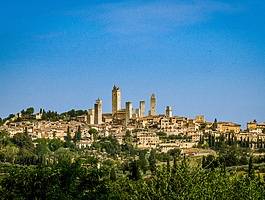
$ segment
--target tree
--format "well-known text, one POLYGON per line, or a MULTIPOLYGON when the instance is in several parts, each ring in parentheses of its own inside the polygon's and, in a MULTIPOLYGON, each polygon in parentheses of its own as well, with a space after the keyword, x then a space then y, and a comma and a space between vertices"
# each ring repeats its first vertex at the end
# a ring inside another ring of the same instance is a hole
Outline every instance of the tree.
POLYGON ((169 149, 168 154, 174 158, 179 158, 180 154, 181 154, 181 150, 179 148, 175 148, 170 150, 169 149))
POLYGON ((31 165, 36 164, 37 158, 36 154, 32 153, 34 152, 26 148, 20 148, 19 151, 18 155, 18 159, 17 160, 19 164, 27 165, 31 165))
POLYGON ((69 167, 70 164, 73 163, 74 159, 77 158, 77 154, 76 153, 71 151, 71 150, 67 148, 62 148, 62 147, 60 148, 54 152, 54 154, 58 164, 61 166, 69 167))
POLYGON ((64 138, 65 142, 67 143, 72 141, 72 139, 70 131, 70 127, 68 125, 66 135, 64 138))
POLYGON ((1 161, 5 162, 9 162, 13 164, 14 163, 16 158, 17 158, 17 155, 19 151, 19 148, 15 147, 17 146, 12 145, 8 145, 6 146, 0 150, 0 157, 1 161))
POLYGON ((171 169, 169 168, 171 168, 170 165, 170 161, 168 157, 167 162, 167 166, 166 164, 167 170, 167 171, 169 174, 171 169))
POLYGON ((139 167, 139 166, 136 160, 133 160, 130 164, 129 169, 130 167, 130 174, 129 178, 133 180, 137 180, 141 179, 141 173, 139 167))
POLYGON ((202 168, 205 168, 206 166, 206 159, 204 155, 202 158, 202 168))
POLYGON ((146 158, 146 151, 141 151, 139 157, 139 161, 138 159, 139 166, 143 173, 145 174, 148 169, 148 162, 146 158))
POLYGON ((128 130, 127 130, 123 139, 124 143, 127 144, 132 144, 133 139, 131 135, 131 132, 128 130))
POLYGON ((73 139, 74 141, 74 143, 79 142, 81 139, 81 128, 79 125, 78 130, 75 134, 73 139))
POLYGON ((156 153, 155 149, 152 149, 151 151, 148 159, 149 163, 149 168, 153 175, 154 173, 155 175, 156 169, 156 153))
POLYGON ((252 179, 255 177, 255 172, 253 166, 252 155, 249 159, 248 168, 248 176, 251 180, 252 179))
POLYGON ((36 154, 38 157, 39 163, 44 164, 46 164, 49 159, 50 151, 49 146, 48 148, 47 140, 45 139, 37 139, 38 142, 35 149, 36 154))
POLYGON ((3 146, 5 146, 11 142, 10 140, 9 133, 5 131, 0 131, 0 148, 3 146))
POLYGON ((30 107, 26 109, 25 114, 28 115, 33 115, 34 111, 34 108, 32 107, 30 107))
POLYGON ((98 131, 96 129, 92 128, 89 130, 89 133, 92 137, 94 142, 95 141, 96 141, 98 137, 98 131))
POLYGON ((48 141, 48 146, 50 150, 54 152, 55 151, 61 147, 63 147, 63 143, 60 139, 56 138, 52 139, 48 141))
POLYGON ((18 146, 18 147, 27 149, 28 150, 33 151, 34 147, 31 137, 27 134, 29 133, 23 132, 25 133, 18 133, 13 136, 12 141, 12 142, 18 146))
POLYGON ((217 123, 218 125, 216 117, 212 126, 212 130, 215 131, 217 130, 217 123))

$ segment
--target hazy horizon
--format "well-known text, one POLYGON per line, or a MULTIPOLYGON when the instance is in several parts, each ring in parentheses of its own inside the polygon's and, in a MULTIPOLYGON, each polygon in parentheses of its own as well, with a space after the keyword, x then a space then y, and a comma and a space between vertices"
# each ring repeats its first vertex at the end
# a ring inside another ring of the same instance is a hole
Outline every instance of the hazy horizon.
POLYGON ((4 118, 11 113, 16 113, 25 108, 32 106, 37 109, 41 108, 61 112, 73 109, 86 109, 91 108, 98 97, 103 98, 103 112, 111 112, 111 91, 114 83, 122 89, 122 104, 124 108, 125 101, 132 101, 134 109, 138 107, 140 99, 146 101, 148 111, 150 95, 155 92, 157 98, 157 109, 159 113, 164 113, 165 106, 172 106, 174 115, 192 117, 202 113, 208 121, 213 121, 215 117, 220 121, 234 121, 244 126, 246 122, 256 119, 259 123, 265 121, 265 45, 264 41, 265 29, 265 15, 264 11, 265 3, 257 0, 249 1, 245 0, 219 1, 210 0, 182 1, 83 1, 53 1, 49 0, 35 2, 13 0, 2 3, 0 10, 0 78, 2 85, 0 104, 0 117, 4 118))

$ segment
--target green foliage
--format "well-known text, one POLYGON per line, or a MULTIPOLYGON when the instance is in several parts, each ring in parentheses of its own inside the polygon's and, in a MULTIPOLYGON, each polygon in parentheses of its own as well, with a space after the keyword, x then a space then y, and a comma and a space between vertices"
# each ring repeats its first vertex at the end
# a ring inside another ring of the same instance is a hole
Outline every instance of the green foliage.
POLYGON ((215 117, 215 119, 212 126, 212 130, 215 131, 217 130, 217 119, 215 117))
POLYGON ((155 134, 161 138, 163 138, 167 136, 168 135, 164 132, 158 132, 155 134))
POLYGON ((26 109, 25 114, 28 115, 33 115, 34 111, 34 108, 32 107, 30 107, 26 109))
POLYGON ((60 117, 63 118, 63 117, 68 118, 75 118, 75 117, 87 114, 87 111, 85 110, 76 110, 72 109, 72 110, 62 113, 61 113, 60 117))
POLYGON ((130 173, 129 178, 133 180, 137 180, 141 179, 141 173, 138 162, 136 160, 132 160, 134 161, 131 161, 129 165, 130 173))
POLYGON ((18 133, 13 136, 12 141, 12 142, 20 148, 23 148, 28 150, 33 151, 34 147, 31 137, 26 133, 28 132, 23 132, 25 133, 18 133))
POLYGON ((93 138, 94 141, 96 141, 98 137, 98 131, 96 129, 92 128, 89 130, 89 133, 93 138))
POLYGON ((17 146, 11 145, 6 145, 5 147, 0 149, 0 161, 3 162, 7 162, 14 163, 17 157, 18 151, 19 153, 19 148, 15 147, 17 146))
MULTIPOLYGON (((1 166, 1 171, 10 174, 0 179, 0 191, 2 199, 119 199, 207 199, 224 199, 228 200, 241 199, 263 199, 265 192, 265 186, 262 179, 255 176, 251 179, 246 176, 231 175, 224 173, 219 169, 213 170, 207 170, 189 167, 185 162, 174 166, 174 173, 170 173, 170 165, 166 168, 162 166, 157 167, 156 174, 148 178, 142 178, 140 170, 136 160, 131 161, 129 165, 129 179, 125 176, 117 176, 118 171, 113 167, 108 170, 104 163, 100 168, 90 167, 82 161, 78 159, 67 159, 67 161, 59 162, 60 164, 48 166, 34 166, 16 167, 18 166, 7 167, 1 166)), ((71 151, 65 149, 61 149, 56 153, 60 154, 62 159, 64 154, 67 157, 71 151)))
POLYGON ((0 131, 0 149, 2 146, 6 146, 6 145, 11 143, 9 135, 9 133, 5 131, 0 131))
POLYGON ((121 150, 121 147, 116 138, 109 136, 111 137, 105 137, 98 141, 93 143, 92 147, 101 151, 104 152, 108 153, 110 155, 115 157, 120 154, 121 150))
POLYGON ((148 157, 150 172, 151 170, 152 174, 155 174, 156 170, 156 153, 155 149, 152 149, 150 153, 149 158, 148 157))
POLYGON ((60 119, 60 115, 55 111, 50 111, 50 109, 47 113, 43 108, 42 113, 42 120, 55 121, 59 120, 60 119))
POLYGON ((78 130, 75 134, 73 139, 74 143, 79 142, 81 139, 81 129, 79 125, 78 130))
POLYGON ((248 177, 252 179, 255 177, 255 170, 254 172, 252 157, 249 158, 248 169, 248 177))
POLYGON ((64 142, 59 139, 55 138, 50 140, 49 139, 48 145, 49 149, 54 152, 55 151, 61 147, 63 147, 64 144, 62 143, 64 142))
POLYGON ((148 169, 148 162, 146 158, 146 151, 140 151, 138 163, 140 169, 141 169, 144 174, 146 174, 146 173, 148 169))
POLYGON ((101 138, 93 144, 92 148, 80 151, 74 148, 62 148, 66 144, 57 139, 38 139, 34 141, 35 147, 30 147, 27 135, 17 135, 15 139, 10 140, 8 133, 0 133, 0 141, 9 141, 1 143, 0 154, 0 199, 97 199, 150 199, 160 199, 164 200, 169 199, 225 199, 230 200, 239 199, 264 199, 265 193, 265 187, 264 178, 255 174, 256 166, 251 162, 258 162, 256 157, 248 159, 249 153, 246 149, 237 148, 236 146, 227 147, 223 149, 215 156, 210 155, 203 158, 202 167, 198 166, 189 166, 189 160, 185 158, 181 158, 179 148, 168 152, 165 157, 166 163, 158 161, 159 153, 154 149, 149 153, 145 150, 135 150, 135 155, 126 157, 116 139, 112 137, 101 138), (230 166, 246 162, 245 171, 239 173, 231 168, 224 170, 223 166, 230 166), (173 159, 173 166, 169 161, 173 159))
POLYGON ((180 156, 181 152, 182 151, 178 148, 175 148, 170 150, 169 149, 168 154, 174 158, 178 158, 180 156))
POLYGON ((117 176, 115 168, 113 167, 110 172, 110 180, 112 181, 116 181, 117 180, 117 176))

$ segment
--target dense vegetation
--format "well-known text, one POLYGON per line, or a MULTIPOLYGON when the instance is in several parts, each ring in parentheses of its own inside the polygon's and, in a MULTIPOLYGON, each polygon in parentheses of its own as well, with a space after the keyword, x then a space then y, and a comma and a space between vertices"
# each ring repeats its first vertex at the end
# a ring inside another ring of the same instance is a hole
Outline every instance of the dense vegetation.
POLYGON ((241 150, 235 146, 227 147, 218 152, 218 156, 208 156, 192 164, 191 160, 180 155, 180 150, 174 149, 165 154, 160 153, 155 150, 140 150, 132 145, 133 138, 128 132, 124 138, 124 144, 120 145, 115 138, 111 137, 100 138, 95 130, 91 130, 97 139, 90 148, 80 150, 75 147, 76 138, 68 135, 65 142, 55 139, 40 139, 32 141, 26 132, 18 134, 12 138, 5 132, 0 132, 0 193, 1 199, 264 199, 265 193, 265 185, 261 171, 256 170, 251 154, 247 150, 242 155, 241 150), (247 168, 239 171, 228 167, 242 163, 247 164, 247 168))
MULTIPOLYGON (((60 120, 64 120, 68 121, 72 119, 74 119, 79 116, 87 114, 87 111, 85 110, 75 110, 73 109, 66 112, 60 113, 59 113, 56 111, 50 111, 52 110, 45 111, 44 109, 40 109, 39 112, 40 115, 41 113, 41 120, 56 121, 60 120)), ((18 114, 17 115, 11 114, 7 117, 3 119, 0 118, 0 126, 4 124, 4 122, 10 121, 10 120, 14 122, 18 122, 30 120, 36 120, 36 116, 35 118, 34 113, 35 109, 32 107, 28 107, 30 108, 24 109, 18 114)))

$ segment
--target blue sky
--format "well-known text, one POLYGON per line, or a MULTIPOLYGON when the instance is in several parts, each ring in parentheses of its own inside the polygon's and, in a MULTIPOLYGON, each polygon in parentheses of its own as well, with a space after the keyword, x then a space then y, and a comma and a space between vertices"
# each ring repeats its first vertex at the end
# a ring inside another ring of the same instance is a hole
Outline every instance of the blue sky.
POLYGON ((55 110, 61 112, 72 108, 79 109, 86 109, 92 106, 97 97, 103 98, 104 112, 109 112, 111 108, 111 90, 114 83, 120 86, 122 90, 123 104, 130 99, 133 103, 134 107, 138 107, 138 100, 149 100, 150 93, 156 93, 158 101, 158 111, 163 114, 165 106, 171 105, 175 115, 182 115, 192 117, 198 114, 204 114, 208 120, 212 121, 215 117, 220 120, 230 120, 241 123, 245 123, 250 120, 265 121, 265 2, 260 0, 240 0, 148 1, 127 1, 41 0, 37 1, 31 0, 1 1, 0 12, 0 78, 1 84, 0 117, 4 117, 11 113, 15 113, 29 106, 55 110))

